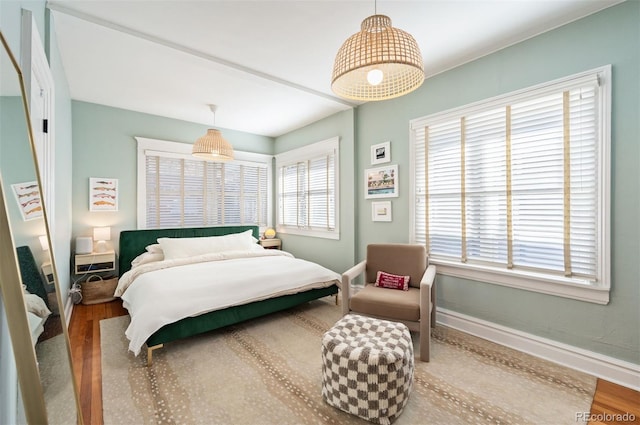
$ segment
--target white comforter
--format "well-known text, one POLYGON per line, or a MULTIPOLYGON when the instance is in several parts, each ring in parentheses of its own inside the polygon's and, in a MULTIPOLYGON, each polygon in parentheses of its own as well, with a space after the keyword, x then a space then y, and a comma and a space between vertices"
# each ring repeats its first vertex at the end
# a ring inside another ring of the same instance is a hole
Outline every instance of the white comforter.
POLYGON ((185 259, 161 261, 142 265, 127 272, 120 278, 116 294, 122 297, 124 307, 129 311, 132 320, 125 333, 130 341, 129 349, 138 355, 143 344, 152 334, 163 326, 191 316, 195 316, 212 311, 287 294, 296 293, 313 288, 328 287, 340 278, 338 274, 315 263, 295 258, 285 251, 274 250, 242 251, 206 255, 185 259))

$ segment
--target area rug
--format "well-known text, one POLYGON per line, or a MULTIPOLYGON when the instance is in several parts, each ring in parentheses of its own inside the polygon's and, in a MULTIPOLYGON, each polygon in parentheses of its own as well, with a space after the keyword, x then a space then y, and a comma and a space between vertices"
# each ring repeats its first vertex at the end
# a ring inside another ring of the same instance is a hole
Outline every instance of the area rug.
MULTIPOLYGON (((321 397, 321 337, 341 316, 340 308, 333 303, 333 298, 325 298, 285 311, 170 344, 155 352, 152 367, 146 367, 146 355, 135 357, 127 350, 128 342, 123 334, 130 319, 126 316, 100 321, 101 335, 104 424, 303 424, 316 423, 339 424, 362 424, 367 422, 327 405, 321 397)), ((395 424, 578 424, 577 413, 589 411, 596 384, 596 378, 442 326, 432 330, 431 359, 428 363, 417 361, 413 389, 408 404, 395 424)), ((416 333, 413 337, 416 353, 418 338, 416 333)))
POLYGON ((75 407, 76 403, 73 382, 66 341, 62 333, 39 342, 35 345, 36 355, 47 413, 48 423, 52 425, 58 424, 63 425, 76 423, 77 415, 75 407))

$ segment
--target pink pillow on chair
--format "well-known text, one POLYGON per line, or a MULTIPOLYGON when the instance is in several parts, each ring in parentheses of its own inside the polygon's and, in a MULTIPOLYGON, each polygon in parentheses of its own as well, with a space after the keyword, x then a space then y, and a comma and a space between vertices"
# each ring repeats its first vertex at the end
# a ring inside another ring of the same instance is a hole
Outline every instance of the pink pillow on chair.
POLYGON ((396 275, 388 273, 382 271, 378 271, 376 278, 375 286, 385 288, 403 290, 408 291, 408 285, 410 280, 410 276, 404 276, 396 275))

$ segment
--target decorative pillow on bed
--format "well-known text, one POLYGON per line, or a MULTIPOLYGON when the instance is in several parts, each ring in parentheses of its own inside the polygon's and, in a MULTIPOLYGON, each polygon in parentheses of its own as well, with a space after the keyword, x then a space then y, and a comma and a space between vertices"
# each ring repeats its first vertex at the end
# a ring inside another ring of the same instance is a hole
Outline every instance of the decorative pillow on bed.
POLYGON ((30 312, 36 315, 41 318, 47 318, 51 313, 51 312, 45 303, 43 299, 38 296, 39 295, 29 293, 24 284, 23 288, 25 303, 28 312, 30 312))
POLYGON ((408 290, 408 285, 410 280, 410 276, 404 276, 396 275, 388 273, 382 271, 378 271, 376 278, 375 286, 387 288, 391 289, 408 290))
POLYGON ((158 238, 158 241, 163 251, 165 259, 169 259, 186 258, 194 256, 212 253, 219 253, 227 251, 250 251, 257 241, 252 235, 252 230, 247 230, 245 232, 220 236, 185 238, 158 238))
POLYGON ((135 258, 131 263, 131 268, 136 267, 147 263, 159 261, 164 261, 164 255, 160 249, 160 253, 150 252, 145 252, 135 258))
POLYGON ((150 253, 158 253, 163 254, 163 252, 162 248, 160 244, 156 243, 156 244, 149 245, 146 247, 146 251, 150 253))

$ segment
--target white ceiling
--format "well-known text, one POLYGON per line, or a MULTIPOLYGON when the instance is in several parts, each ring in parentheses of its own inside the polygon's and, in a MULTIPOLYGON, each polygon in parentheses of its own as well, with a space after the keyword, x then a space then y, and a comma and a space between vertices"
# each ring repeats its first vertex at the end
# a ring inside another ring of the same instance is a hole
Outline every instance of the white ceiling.
MULTIPOLYGON (((350 107, 352 103, 336 98, 329 87, 335 54, 346 39, 359 30, 361 21, 374 13, 374 1, 291 0, 285 1, 180 1, 106 0, 102 1, 56 0, 48 3, 53 15, 61 56, 73 99, 211 125, 215 120, 207 104, 218 104, 215 126, 275 137, 350 107)), ((394 26, 413 34, 421 49, 428 77, 618 3, 622 0, 425 0, 421 1, 383 0, 377 2, 377 13, 389 15, 394 26)))

